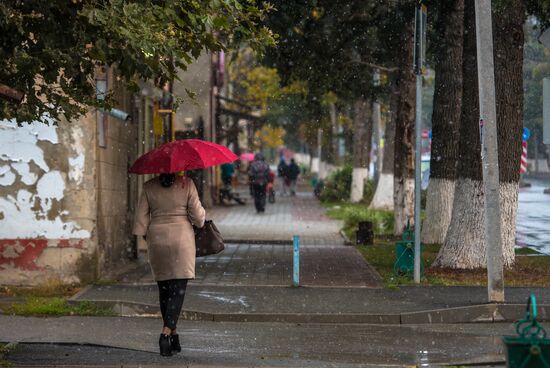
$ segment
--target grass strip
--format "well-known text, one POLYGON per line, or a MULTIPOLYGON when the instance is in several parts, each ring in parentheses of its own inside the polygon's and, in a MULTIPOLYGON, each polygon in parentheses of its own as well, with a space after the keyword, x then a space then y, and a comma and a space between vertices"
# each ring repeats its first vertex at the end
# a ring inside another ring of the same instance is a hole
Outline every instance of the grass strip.
MULTIPOLYGON (((423 245, 422 258, 425 272, 422 278, 422 284, 426 285, 465 286, 486 286, 487 280, 486 271, 482 269, 468 270, 459 270, 443 268, 430 268, 440 249, 440 245, 423 245)), ((505 286, 530 287, 545 287, 550 285, 550 256, 533 256, 532 250, 528 252, 520 248, 516 253, 516 261, 513 266, 505 270, 505 286)), ((396 259, 395 250, 395 242, 376 238, 374 246, 356 246, 369 264, 373 266, 383 278, 385 286, 391 288, 413 284, 412 276, 398 276, 394 274, 394 263, 396 259)))
POLYGON ((88 301, 81 301, 69 304, 66 298, 60 297, 36 297, 28 297, 24 303, 20 303, 12 304, 11 307, 6 308, 5 313, 23 316, 70 316, 74 315, 83 316, 113 316, 115 315, 113 311, 107 308, 99 307, 88 301))

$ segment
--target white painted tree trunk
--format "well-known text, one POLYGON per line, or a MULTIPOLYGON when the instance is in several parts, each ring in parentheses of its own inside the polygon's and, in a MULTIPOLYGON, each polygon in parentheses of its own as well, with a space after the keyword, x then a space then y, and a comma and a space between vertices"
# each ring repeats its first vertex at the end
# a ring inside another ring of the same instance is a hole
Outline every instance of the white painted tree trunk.
POLYGON ((500 203, 501 225, 503 256, 503 265, 507 267, 511 266, 515 260, 515 252, 514 252, 516 237, 516 227, 518 203, 519 183, 515 182, 510 182, 508 183, 500 183, 499 193, 500 203))
MULTIPOLYGON (((460 178, 456 183, 452 214, 453 218, 449 227, 443 247, 434 263, 438 267, 450 267, 460 269, 468 269, 485 268, 487 263, 484 239, 484 203, 483 186, 482 181, 460 178)), ((518 196, 518 183, 501 183, 499 191, 501 214, 501 220, 503 255, 503 264, 508 267, 514 263, 514 256, 515 237, 516 229, 515 225, 517 212, 518 196)))
POLYGON ((380 210, 386 210, 393 211, 394 207, 393 189, 394 185, 394 177, 392 173, 386 173, 382 172, 379 178, 375 193, 373 199, 369 206, 369 209, 380 210))
POLYGON ((351 203, 356 203, 362 200, 365 180, 368 176, 369 172, 368 168, 354 167, 352 173, 351 199, 350 197, 351 203))
POLYGON ((455 180, 432 178, 429 183, 427 191, 427 199, 425 215, 425 220, 422 227, 422 242, 426 244, 443 244, 451 220, 455 187, 455 180))
POLYGON ((408 222, 412 228, 414 224, 414 178, 404 178, 400 179, 394 178, 394 190, 395 194, 394 215, 395 220, 394 227, 394 235, 401 235, 408 222))

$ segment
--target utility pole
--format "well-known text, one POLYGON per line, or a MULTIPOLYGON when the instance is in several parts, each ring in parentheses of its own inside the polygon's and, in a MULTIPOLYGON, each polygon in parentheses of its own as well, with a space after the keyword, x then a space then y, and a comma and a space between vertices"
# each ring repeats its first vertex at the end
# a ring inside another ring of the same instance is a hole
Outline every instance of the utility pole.
POLYGON ((504 302, 504 285, 499 197, 499 177, 495 89, 492 27, 491 10, 491 0, 475 0, 475 10, 478 77, 481 147, 485 201, 485 236, 487 263, 488 291, 489 302, 504 302))
MULTIPOLYGON (((374 143, 376 148, 376 161, 374 167, 374 175, 373 179, 377 185, 378 180, 382 166, 382 151, 380 145, 380 113, 381 115, 380 104, 377 98, 373 100, 372 107, 373 136, 374 143)), ((380 75, 378 70, 376 70, 373 75, 373 82, 374 86, 380 86, 380 75)))
POLYGON ((414 66, 416 77, 416 109, 415 132, 415 195, 414 218, 414 282, 418 284, 421 278, 421 196, 421 162, 422 118, 422 81, 424 65, 426 45, 426 28, 427 8, 419 1, 417 7, 415 17, 415 43, 414 66))

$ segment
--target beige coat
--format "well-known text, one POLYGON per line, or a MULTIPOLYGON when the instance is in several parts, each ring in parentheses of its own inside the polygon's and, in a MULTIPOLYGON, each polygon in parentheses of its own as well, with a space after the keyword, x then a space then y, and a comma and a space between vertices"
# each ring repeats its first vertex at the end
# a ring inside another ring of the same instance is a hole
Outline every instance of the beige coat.
POLYGON ((168 188, 163 188, 158 177, 145 182, 136 214, 133 234, 140 236, 146 236, 149 258, 154 278, 157 281, 172 279, 191 279, 195 277, 195 243, 192 225, 199 227, 204 226, 205 218, 205 211, 200 202, 196 188, 192 180, 184 177, 178 177, 173 185, 168 188))

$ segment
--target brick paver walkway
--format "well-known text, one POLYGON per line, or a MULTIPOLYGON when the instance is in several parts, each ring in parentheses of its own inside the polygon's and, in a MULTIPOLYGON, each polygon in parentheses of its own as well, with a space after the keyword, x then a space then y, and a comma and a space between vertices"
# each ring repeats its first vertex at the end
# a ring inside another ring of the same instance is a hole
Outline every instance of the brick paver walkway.
MULTIPOLYGON (((343 244, 343 239, 339 232, 342 222, 329 219, 325 214, 325 210, 314 197, 312 193, 304 192, 299 192, 295 197, 278 197, 275 204, 267 204, 265 213, 259 215, 255 211, 253 202, 249 197, 245 206, 238 205, 220 206, 207 210, 207 217, 213 219, 223 236, 228 242, 261 243, 270 243, 291 242, 293 235, 299 235, 303 245, 334 245, 343 244)), ((246 197, 246 191, 240 190, 241 195, 246 197)))
MULTIPOLYGON (((196 285, 237 286, 290 286, 292 282, 292 245, 228 244, 223 252, 217 255, 205 257, 197 259, 196 268, 196 279, 191 282, 196 285)), ((381 285, 381 279, 376 272, 363 258, 355 248, 341 245, 331 246, 306 246, 301 247, 300 256, 300 284, 304 286, 347 287, 377 287, 381 285)), ((126 283, 150 283, 154 282, 147 263, 143 261, 141 267, 122 277, 120 281, 126 283)))
MULTIPOLYGON (((341 222, 330 219, 325 215, 325 210, 306 188, 293 197, 278 197, 275 204, 268 204, 265 213, 257 215, 245 187, 240 187, 240 195, 247 198, 247 205, 218 206, 207 211, 207 218, 213 219, 226 241, 226 250, 218 255, 197 259, 195 285, 253 286, 290 286, 292 281, 292 259, 293 251, 291 241, 293 235, 299 235, 301 239, 300 282, 304 286, 343 287, 374 287, 381 286, 381 278, 354 247, 346 246, 340 233, 341 222)), ((119 281, 123 283, 152 283, 153 279, 145 255, 131 271, 120 277, 119 281)))

